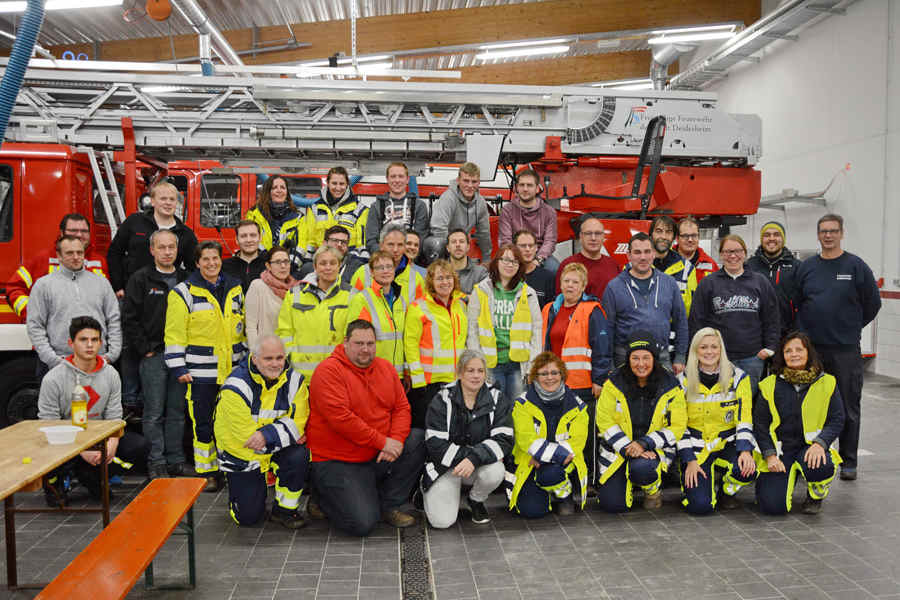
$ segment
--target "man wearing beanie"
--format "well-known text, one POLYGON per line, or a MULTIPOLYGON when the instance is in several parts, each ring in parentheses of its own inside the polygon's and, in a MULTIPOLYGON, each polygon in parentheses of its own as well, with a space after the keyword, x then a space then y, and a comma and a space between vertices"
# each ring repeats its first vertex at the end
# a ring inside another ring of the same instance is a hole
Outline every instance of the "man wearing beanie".
POLYGON ((786 246, 786 235, 784 226, 776 221, 769 221, 763 225, 760 231, 760 244, 755 253, 746 263, 746 268, 766 276, 775 289, 779 302, 781 329, 782 336, 793 328, 794 318, 797 307, 795 303, 796 288, 795 279, 795 272, 800 262, 786 246))

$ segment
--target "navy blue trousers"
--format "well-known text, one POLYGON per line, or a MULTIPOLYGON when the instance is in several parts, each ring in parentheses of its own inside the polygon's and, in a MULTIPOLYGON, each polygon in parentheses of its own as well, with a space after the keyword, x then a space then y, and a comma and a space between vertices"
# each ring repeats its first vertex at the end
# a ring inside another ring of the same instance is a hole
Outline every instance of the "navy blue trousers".
POLYGON ((659 469, 660 459, 628 458, 607 481, 597 486, 597 499, 600 506, 604 511, 615 513, 625 512, 631 507, 631 494, 628 488, 628 480, 632 484, 644 488, 654 486, 658 489, 661 477, 659 469), (626 477, 626 464, 628 473, 626 477))
POLYGON ((830 484, 834 477, 835 467, 828 449, 825 454, 826 459, 824 464, 814 469, 809 468, 803 459, 807 448, 788 450, 780 457, 786 469, 786 473, 760 473, 756 485, 756 496, 761 512, 773 515, 782 515, 790 511, 792 504, 792 497, 798 473, 802 474, 807 483, 809 495, 816 499, 821 499, 827 496, 830 484))

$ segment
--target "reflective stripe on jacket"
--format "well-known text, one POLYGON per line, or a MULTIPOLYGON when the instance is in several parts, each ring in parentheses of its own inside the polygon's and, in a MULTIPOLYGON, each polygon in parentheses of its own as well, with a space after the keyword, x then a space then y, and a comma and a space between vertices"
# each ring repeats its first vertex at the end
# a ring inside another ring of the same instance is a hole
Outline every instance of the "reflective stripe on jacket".
POLYGON ((314 284, 302 283, 292 288, 284 297, 278 318, 276 333, 284 341, 293 369, 309 378, 317 365, 331 354, 334 349, 345 337, 348 310, 351 292, 350 288, 338 280, 327 292, 323 291, 314 284))
POLYGON ((365 229, 370 202, 360 201, 351 193, 348 198, 333 208, 321 199, 307 209, 302 218, 304 236, 301 245, 310 260, 316 249, 320 247, 324 242, 325 231, 335 225, 340 225, 346 228, 350 236, 348 244, 348 251, 361 258, 368 258, 368 253, 365 249, 365 229))
POLYGON ((381 291, 381 287, 375 281, 372 287, 368 287, 352 295, 349 304, 347 324, 357 319, 362 319, 372 323, 375 328, 376 338, 376 355, 392 363, 397 371, 398 376, 402 377, 405 368, 403 335, 407 309, 406 299, 401 295, 395 299, 392 308, 388 303, 381 291))
POLYGON ((547 420, 542 411, 535 402, 534 384, 530 384, 523 395, 516 399, 512 411, 514 438, 512 457, 515 467, 514 475, 507 474, 507 483, 513 485, 509 497, 509 508, 514 509, 519 494, 524 484, 532 474, 531 458, 542 464, 554 463, 562 466, 569 453, 574 455, 572 462, 575 466, 580 486, 575 495, 580 495, 582 508, 585 503, 587 483, 587 467, 584 455, 584 450, 589 433, 589 417, 586 405, 567 387, 563 401, 563 411, 553 436, 548 433, 547 420))
MULTIPOLYGON (((610 343, 605 324, 605 313, 600 303, 594 299, 580 301, 572 315, 565 334, 560 357, 565 364, 568 371, 568 377, 565 383, 572 389, 582 389, 591 388, 593 383, 600 383, 607 375, 611 361, 610 343), (602 347, 595 348, 591 341, 591 322, 594 321, 594 327, 603 330, 593 332, 597 338, 606 342, 602 347), (592 315, 597 308, 603 316, 603 322, 598 322, 592 315), (597 376, 602 379, 596 382, 592 376, 595 363, 598 368, 597 376)), ((550 329, 562 303, 562 294, 552 303, 546 304, 542 311, 542 336, 545 350, 550 350, 550 329)))
MULTIPOLYGON (((801 417, 806 445, 811 445, 820 434, 826 423, 830 405, 836 390, 836 378, 829 374, 823 373, 810 385, 803 399, 801 406, 801 417)), ((775 387, 778 379, 778 375, 771 375, 759 382, 759 394, 766 403, 771 414, 771 422, 769 431, 778 456, 782 456, 782 443, 777 439, 776 431, 781 423, 781 419, 775 403, 775 387)), ((765 457, 760 452, 754 452, 755 458, 760 472, 769 472, 765 457)), ((842 463, 842 459, 836 449, 831 446, 830 451, 832 460, 835 466, 842 463)))
POLYGON ((439 304, 429 295, 412 303, 407 312, 404 333, 405 354, 409 369, 413 388, 421 388, 430 383, 449 382, 455 380, 455 369, 458 358, 465 348, 468 324, 467 323, 466 306, 462 300, 463 294, 456 290, 450 300, 450 310, 439 304))
MULTIPOLYGON (((277 243, 289 249, 297 248, 305 236, 301 234, 302 217, 299 215, 296 217, 285 221, 280 228, 277 243)), ((259 225, 261 234, 260 245, 264 250, 270 250, 274 243, 272 229, 268 221, 262 213, 257 207, 253 207, 246 214, 244 218, 255 222, 259 225)))
POLYGON ((246 338, 244 328, 243 292, 240 283, 231 278, 227 278, 224 306, 220 306, 214 295, 199 283, 200 275, 197 271, 185 281, 177 285, 168 294, 164 337, 166 366, 178 376, 189 373, 195 383, 223 383, 233 368, 246 354, 246 338))
MULTIPOLYGON (((509 332, 509 362, 528 363, 541 351, 540 309, 535 291, 523 282, 514 299, 515 307, 509 332)), ((498 354, 493 319, 495 298, 494 285, 490 278, 485 278, 475 286, 473 293, 469 295, 467 315, 469 320, 468 347, 474 349, 480 349, 486 356, 488 368, 496 368, 498 359, 498 354)))
POLYGON ((309 412, 307 380, 299 373, 287 367, 272 385, 267 388, 265 380, 248 356, 226 379, 221 389, 215 413, 214 428, 220 470, 234 472, 261 470, 267 472, 272 454, 284 448, 297 443, 303 435, 309 412), (265 451, 259 452, 243 446, 257 430, 263 435, 266 445, 265 451))
POLYGON ((752 421, 752 396, 750 378, 746 373, 735 367, 727 389, 723 394, 717 381, 710 389, 698 381, 698 396, 692 399, 687 398, 686 379, 682 373, 678 378, 686 395, 687 417, 687 427, 683 436, 677 443, 678 456, 683 464, 696 459, 700 465, 704 463, 710 454, 722 450, 728 442, 735 441, 737 452, 752 451, 755 446, 752 421))
MULTIPOLYGON (((655 450, 659 456, 663 472, 667 470, 675 454, 677 441, 684 435, 687 421, 687 413, 684 392, 674 377, 668 376, 662 379, 656 392, 657 400, 647 434, 638 440, 633 440, 632 423, 628 403, 622 389, 621 376, 614 375, 604 383, 596 408, 596 422, 601 441, 598 458, 599 474, 599 483, 605 483, 625 462, 624 448, 633 441, 639 441, 647 450, 655 450)), ((626 498, 630 499, 631 494, 626 494, 626 498)))
POLYGON ((690 316, 690 311, 693 294, 697 287, 698 283, 696 270, 693 264, 689 261, 680 257, 676 252, 670 250, 670 255, 663 260, 669 259, 671 255, 677 256, 677 260, 671 260, 671 264, 667 265, 663 264, 662 272, 674 278, 682 295, 686 315, 690 316))
MULTIPOLYGON (((425 276, 418 267, 408 261, 406 266, 400 273, 396 274, 394 280, 401 288, 401 293, 408 307, 417 299, 424 298, 426 294, 425 276)), ((374 282, 371 273, 369 265, 367 264, 358 268, 351 278, 351 286, 357 290, 373 287, 374 282)))

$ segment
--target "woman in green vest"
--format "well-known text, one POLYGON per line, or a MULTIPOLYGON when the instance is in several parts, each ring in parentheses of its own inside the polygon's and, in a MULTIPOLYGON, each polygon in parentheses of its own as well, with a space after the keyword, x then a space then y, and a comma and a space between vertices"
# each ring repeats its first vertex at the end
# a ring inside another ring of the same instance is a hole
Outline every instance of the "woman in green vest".
POLYGON ((483 351, 489 368, 489 380, 509 398, 514 399, 521 395, 524 390, 524 381, 530 369, 531 361, 541 350, 541 336, 542 318, 536 292, 524 282, 524 262, 518 249, 512 244, 506 244, 500 248, 489 265, 489 276, 477 284, 469 298, 467 348, 483 351))
POLYGON ((756 458, 760 473, 756 485, 756 497, 762 513, 783 515, 791 510, 794 487, 798 473, 807 481, 807 496, 802 506, 803 514, 818 514, 822 501, 828 494, 840 456, 831 446, 840 434, 844 423, 844 411, 835 378, 823 371, 822 364, 808 336, 800 332, 791 332, 784 338, 781 348, 773 357, 773 374, 761 381, 753 412, 754 433, 759 449, 756 458))

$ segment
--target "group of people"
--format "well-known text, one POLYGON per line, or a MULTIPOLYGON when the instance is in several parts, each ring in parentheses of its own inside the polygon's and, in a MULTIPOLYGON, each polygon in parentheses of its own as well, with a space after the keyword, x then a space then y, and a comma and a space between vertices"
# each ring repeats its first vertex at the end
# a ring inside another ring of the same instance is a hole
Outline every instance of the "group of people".
MULTIPOLYGON (((219 491, 227 481, 231 515, 239 525, 257 524, 265 515, 267 475, 274 480, 275 502, 269 517, 289 528, 302 527, 306 516, 326 516, 337 529, 364 536, 382 519, 401 528, 416 521, 403 507, 418 488, 430 524, 448 528, 457 518, 464 490, 473 521, 488 522, 487 497, 503 485, 511 509, 526 517, 569 512, 593 498, 609 512, 630 509, 638 486, 646 509, 659 508, 664 472, 678 473, 687 510, 697 515, 734 504, 737 491, 754 481, 763 512, 786 512, 798 470, 809 484, 804 512, 816 512, 840 463, 842 479, 855 479, 862 377, 859 335, 881 306, 873 274, 861 259, 842 250, 843 220, 828 214, 817 223, 822 252, 800 264, 785 247, 785 228, 774 221, 763 226, 757 254, 748 261, 744 239, 728 234, 718 242, 722 269, 699 247, 699 222, 660 216, 629 240, 624 270, 603 251, 606 232, 602 218, 588 214, 576 226, 581 251, 559 263, 554 257, 557 213, 540 198, 538 174, 524 170, 516 181, 517 197, 501 210, 498 249, 490 241, 487 206, 478 192, 478 169, 468 162, 432 210, 408 190, 408 171, 401 162, 387 168, 388 195, 367 203, 354 198, 344 168, 330 169, 319 201, 301 211, 292 204, 285 178, 268 178, 256 205, 236 227, 239 252, 225 260, 220 243, 198 240, 175 214, 177 191, 170 183, 158 183, 151 191, 151 211, 130 216, 118 231, 105 261, 91 253, 89 221, 67 214, 48 264, 20 268, 9 300, 26 321, 44 376, 39 399, 39 418, 68 418, 72 387, 88 389, 90 418, 119 418, 143 394, 143 437, 130 433, 108 454, 115 470, 146 462, 151 478, 188 473, 182 443, 185 407, 192 427, 194 471, 207 478, 207 491, 219 491), (472 229, 483 259, 469 258, 472 229), (122 383, 111 364, 122 354, 122 383), (306 510, 301 510, 303 492, 312 495, 306 510)), ((78 479, 95 481, 99 454, 73 459, 78 479)), ((48 490, 48 501, 65 500, 57 481, 48 490)))

